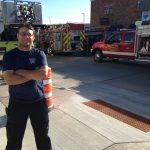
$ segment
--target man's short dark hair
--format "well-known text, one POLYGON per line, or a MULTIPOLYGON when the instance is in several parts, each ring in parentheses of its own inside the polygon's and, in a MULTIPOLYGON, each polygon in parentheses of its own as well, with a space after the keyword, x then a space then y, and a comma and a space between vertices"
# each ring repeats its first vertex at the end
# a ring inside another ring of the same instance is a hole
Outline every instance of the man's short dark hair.
POLYGON ((20 29, 20 28, 25 27, 29 29, 29 30, 33 30, 34 32, 34 29, 32 25, 31 24, 31 23, 26 22, 21 24, 20 24, 18 28, 18 33, 20 29))

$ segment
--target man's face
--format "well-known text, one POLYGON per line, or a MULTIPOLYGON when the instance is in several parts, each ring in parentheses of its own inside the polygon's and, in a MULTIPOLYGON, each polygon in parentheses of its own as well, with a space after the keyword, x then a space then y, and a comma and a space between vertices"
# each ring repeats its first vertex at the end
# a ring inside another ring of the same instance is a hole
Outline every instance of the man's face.
POLYGON ((29 47, 33 45, 33 43, 34 39, 35 39, 33 30, 31 30, 25 27, 21 27, 23 28, 20 28, 19 33, 18 31, 17 37, 19 44, 20 45, 25 47, 29 47))

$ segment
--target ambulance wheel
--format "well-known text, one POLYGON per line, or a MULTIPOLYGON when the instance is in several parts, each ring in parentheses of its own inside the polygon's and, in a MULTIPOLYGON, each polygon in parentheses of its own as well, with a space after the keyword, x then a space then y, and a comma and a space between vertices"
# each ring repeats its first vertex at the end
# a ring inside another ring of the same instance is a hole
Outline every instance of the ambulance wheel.
POLYGON ((103 59, 103 55, 101 50, 96 50, 94 54, 94 61, 97 62, 102 62, 103 59))

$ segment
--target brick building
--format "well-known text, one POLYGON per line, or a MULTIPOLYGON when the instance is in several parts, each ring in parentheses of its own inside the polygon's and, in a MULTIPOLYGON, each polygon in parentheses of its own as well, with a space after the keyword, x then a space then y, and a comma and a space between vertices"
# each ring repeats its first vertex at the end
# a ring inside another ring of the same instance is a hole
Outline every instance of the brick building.
POLYGON ((150 0, 91 0, 91 28, 95 30, 98 30, 112 27, 116 26, 120 26, 126 28, 127 28, 130 26, 135 24, 135 21, 140 20, 141 20, 141 16, 143 11, 147 11, 150 10, 150 0))

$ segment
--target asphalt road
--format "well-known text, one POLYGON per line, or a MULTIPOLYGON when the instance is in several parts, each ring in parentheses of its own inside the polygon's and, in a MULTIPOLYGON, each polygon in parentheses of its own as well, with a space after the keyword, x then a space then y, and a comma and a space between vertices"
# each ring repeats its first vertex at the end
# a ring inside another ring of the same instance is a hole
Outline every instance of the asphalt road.
MULTIPOLYGON (((91 57, 83 57, 61 56, 55 56, 53 57, 48 57, 48 61, 49 65, 52 69, 52 75, 53 87, 57 89, 63 89, 67 91, 72 91, 86 99, 95 100, 99 99, 106 102, 114 105, 144 117, 150 119, 150 63, 145 64, 140 62, 127 61, 115 62, 107 60, 102 63, 95 63, 91 57)), ((3 81, 1 79, 0 84, 3 84, 3 81)), ((63 97, 63 101, 65 101, 65 97, 63 97)), ((60 103, 62 102, 57 102, 60 103)))
POLYGON ((95 63, 91 57, 83 57, 61 56, 55 56, 53 57, 48 57, 48 61, 49 65, 52 69, 53 85, 56 88, 70 90, 76 92, 83 97, 87 99, 92 100, 99 99, 120 107, 129 111, 145 117, 150 119, 150 64, 146 64, 135 62, 123 61, 119 62, 115 62, 107 60, 102 63, 95 63))

